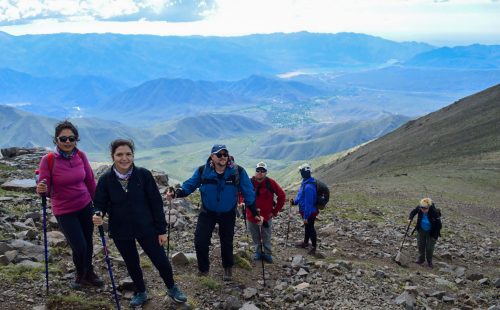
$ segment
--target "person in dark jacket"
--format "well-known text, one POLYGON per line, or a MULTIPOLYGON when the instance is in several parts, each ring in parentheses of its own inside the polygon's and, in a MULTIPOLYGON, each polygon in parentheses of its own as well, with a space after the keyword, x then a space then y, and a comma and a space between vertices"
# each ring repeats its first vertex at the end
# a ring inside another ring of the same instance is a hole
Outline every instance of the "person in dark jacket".
POLYGON ((299 171, 303 179, 296 197, 290 199, 290 205, 299 205, 299 212, 303 220, 305 230, 304 237, 304 241, 297 242, 295 246, 302 248, 307 248, 309 245, 309 241, 311 239, 312 249, 307 253, 314 256, 321 255, 317 251, 317 234, 314 226, 316 217, 319 213, 319 211, 315 204, 317 199, 316 180, 311 176, 312 170, 309 164, 304 164, 299 167, 299 171))
POLYGON ((182 303, 188 299, 174 282, 172 269, 163 247, 167 240, 166 223, 162 199, 154 179, 150 171, 134 165, 134 143, 130 140, 117 139, 112 142, 110 146, 113 163, 112 167, 104 174, 99 179, 94 200, 94 214, 93 221, 95 225, 102 225, 103 221, 102 216, 109 215, 109 233, 125 262, 128 272, 136 287, 136 291, 130 303, 133 307, 143 305, 147 300, 147 293, 140 264, 139 255, 136 246, 136 240, 155 266, 167 287, 167 293, 175 302, 182 303))
POLYGON ((209 245, 216 224, 219 224, 219 234, 221 246, 221 256, 224 270, 223 281, 232 281, 232 268, 234 264, 233 251, 233 242, 237 203, 239 190, 244 198, 244 202, 251 211, 252 215, 256 216, 259 224, 262 224, 262 218, 257 216, 255 205, 255 195, 252 184, 245 170, 241 167, 234 164, 226 146, 218 143, 212 147, 210 155, 205 164, 196 169, 192 177, 184 182, 181 187, 176 190, 174 196, 167 192, 167 199, 186 197, 199 188, 201 195, 201 211, 198 217, 194 241, 198 265, 199 275, 204 276, 208 275, 210 266, 209 257, 209 245))
POLYGON ((255 175, 251 179, 256 195, 256 208, 260 210, 260 214, 263 218, 263 225, 258 225, 258 221, 253 216, 250 210, 246 209, 246 217, 248 226, 254 246, 255 252, 254 260, 263 260, 269 263, 273 263, 272 254, 272 245, 271 240, 273 223, 272 222, 272 218, 276 216, 283 207, 286 199, 286 195, 284 191, 274 179, 267 177, 267 164, 263 162, 259 162, 256 166, 256 170, 255 175), (262 233, 263 253, 261 252, 260 243, 260 233, 262 233), (275 203, 274 199, 275 195, 277 199, 275 203))
POLYGON ((423 198, 418 206, 410 212, 408 222, 411 222, 415 215, 418 214, 417 222, 414 231, 417 230, 417 236, 419 256, 416 262, 417 264, 422 265, 427 260, 428 267, 432 268, 433 266, 432 259, 436 241, 440 235, 440 231, 442 227, 441 219, 441 215, 430 198, 423 198))

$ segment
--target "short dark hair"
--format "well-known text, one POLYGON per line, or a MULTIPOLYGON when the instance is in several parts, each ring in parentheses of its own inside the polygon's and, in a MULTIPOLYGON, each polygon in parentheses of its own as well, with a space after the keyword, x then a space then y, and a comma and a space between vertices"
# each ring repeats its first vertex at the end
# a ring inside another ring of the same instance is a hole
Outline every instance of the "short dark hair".
POLYGON ((129 147, 131 150, 133 154, 135 149, 134 144, 134 142, 130 139, 124 139, 118 138, 120 139, 116 139, 111 142, 110 145, 111 158, 113 158, 114 153, 118 147, 125 145, 129 147))
POLYGON ((63 121, 58 123, 57 123, 55 128, 55 132, 54 141, 64 129, 68 129, 72 131, 77 141, 79 141, 79 135, 78 130, 70 121, 66 120, 63 121))

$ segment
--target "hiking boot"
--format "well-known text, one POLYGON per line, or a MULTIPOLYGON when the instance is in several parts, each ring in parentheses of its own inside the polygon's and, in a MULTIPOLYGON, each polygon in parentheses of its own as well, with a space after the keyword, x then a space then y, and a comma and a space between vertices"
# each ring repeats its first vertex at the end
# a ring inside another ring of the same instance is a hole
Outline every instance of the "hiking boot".
POLYGON ((273 263, 273 259, 271 254, 264 254, 262 257, 265 262, 269 263, 273 263))
POLYGON ((258 261, 262 259, 262 253, 258 252, 256 253, 255 254, 253 258, 254 261, 258 261))
POLYGON ((93 269, 87 273, 87 274, 85 278, 85 282, 93 286, 100 287, 102 287, 104 284, 103 280, 98 277, 95 273, 93 269))
POLYGON ((312 249, 308 251, 308 254, 314 256, 316 256, 316 248, 314 247, 312 248, 310 248, 312 249))
POLYGON ((224 281, 232 281, 232 267, 226 267, 228 268, 224 268, 223 282, 224 281))
POLYGON ((417 259, 415 262, 416 264, 421 265, 424 263, 424 260, 420 259, 417 259))
POLYGON ((198 274, 196 274, 200 277, 207 276, 209 276, 209 271, 198 271, 198 274))
POLYGON ((432 269, 433 268, 433 264, 430 260, 430 262, 428 262, 427 266, 432 269))
POLYGON ((77 290, 81 289, 84 283, 84 278, 83 274, 79 274, 77 273, 74 280, 73 280, 71 284, 71 288, 77 290))
POLYGON ((296 242, 295 245, 297 248, 306 248, 308 247, 308 243, 300 241, 298 242, 296 242))
POLYGON ((130 306, 135 307, 141 306, 142 305, 146 302, 148 298, 147 293, 146 291, 142 292, 135 292, 133 296, 130 303, 130 306))
POLYGON ((172 298, 176 303, 184 303, 187 301, 187 297, 184 294, 178 287, 179 286, 175 285, 173 287, 167 290, 167 292, 168 296, 172 298))

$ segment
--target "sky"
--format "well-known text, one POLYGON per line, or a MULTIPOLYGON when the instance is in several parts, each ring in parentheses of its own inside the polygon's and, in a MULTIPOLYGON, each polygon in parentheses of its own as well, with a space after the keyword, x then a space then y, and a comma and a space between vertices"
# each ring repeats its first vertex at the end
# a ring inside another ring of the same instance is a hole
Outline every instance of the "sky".
POLYGON ((353 32, 370 34, 397 41, 418 41, 438 45, 466 45, 475 43, 490 44, 500 44, 500 0, 79 0, 75 1, 65 0, 0 0, 0 30, 13 35, 58 33, 62 32, 85 33, 107 33, 170 35, 237 36, 257 33, 292 32, 304 31, 326 33, 353 32))

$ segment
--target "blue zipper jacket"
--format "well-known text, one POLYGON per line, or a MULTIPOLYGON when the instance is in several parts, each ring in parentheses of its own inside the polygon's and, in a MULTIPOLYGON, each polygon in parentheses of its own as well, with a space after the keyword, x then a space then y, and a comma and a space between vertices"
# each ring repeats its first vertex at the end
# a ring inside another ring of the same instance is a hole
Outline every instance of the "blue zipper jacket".
POLYGON ((307 220, 314 213, 318 211, 315 205, 317 198, 315 179, 313 177, 306 179, 305 178, 302 182, 298 192, 294 200, 294 204, 299 204, 299 210, 303 215, 304 220, 307 220))
POLYGON ((237 166, 226 167, 223 177, 219 178, 215 170, 210 165, 208 160, 203 171, 203 176, 200 175, 200 168, 196 169, 192 177, 182 184, 182 196, 187 196, 199 188, 200 190, 203 207, 208 210, 214 212, 228 212, 236 207, 238 200, 238 191, 241 191, 245 204, 252 212, 256 216, 255 205, 255 194, 252 183, 245 170, 241 166, 239 176, 239 186, 234 185, 237 166))

